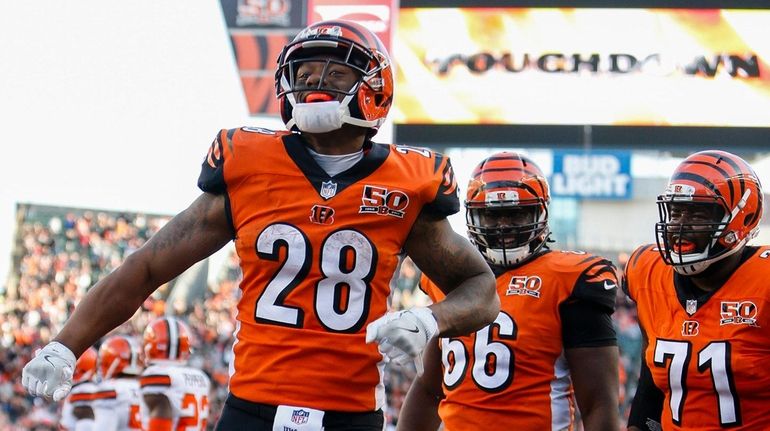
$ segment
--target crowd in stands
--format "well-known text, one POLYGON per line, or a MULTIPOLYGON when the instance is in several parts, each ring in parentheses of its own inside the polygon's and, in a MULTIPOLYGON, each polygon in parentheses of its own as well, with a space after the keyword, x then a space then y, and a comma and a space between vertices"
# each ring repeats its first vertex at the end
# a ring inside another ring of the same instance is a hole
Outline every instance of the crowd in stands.
MULTIPOLYGON (((111 271, 168 221, 170 217, 21 205, 19 211, 13 267, 8 281, 0 292, 0 429, 11 431, 23 430, 46 431, 58 430, 58 405, 28 396, 20 384, 21 369, 37 349, 49 342, 62 326, 92 284, 111 271)), ((187 321, 197 340, 191 364, 202 369, 211 376, 214 392, 211 397, 210 428, 215 424, 227 393, 228 371, 240 275, 237 256, 231 254, 227 258, 204 296, 188 302, 180 301, 166 302, 170 288, 163 286, 148 299, 130 321, 115 330, 120 333, 139 335, 150 320, 162 314, 176 314, 187 321)), ((615 317, 621 354, 621 415, 625 415, 634 391, 639 365, 640 334, 633 305, 620 293, 615 317)), ((398 414, 415 372, 413 368, 386 367, 386 389, 388 393, 388 406, 385 413, 388 429, 395 429, 398 414)), ((429 299, 417 288, 420 272, 408 258, 402 266, 392 303, 396 309, 429 304, 429 299)))

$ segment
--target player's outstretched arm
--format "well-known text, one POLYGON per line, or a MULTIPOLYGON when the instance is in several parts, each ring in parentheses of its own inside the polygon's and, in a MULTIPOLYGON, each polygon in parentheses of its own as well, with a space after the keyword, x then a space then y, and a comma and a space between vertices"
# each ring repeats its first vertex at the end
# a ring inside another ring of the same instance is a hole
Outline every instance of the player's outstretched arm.
POLYGON ((61 343, 70 348, 77 356, 101 337, 131 317, 149 295, 161 285, 176 277, 195 263, 211 255, 233 238, 226 216, 224 195, 203 193, 185 210, 173 218, 142 247, 127 257, 122 265, 100 281, 90 290, 56 338, 61 343))
POLYGON ((441 422, 438 412, 438 405, 444 396, 442 390, 442 375, 440 353, 437 338, 432 338, 426 347, 424 353, 424 372, 416 377, 409 389, 399 414, 397 431, 436 431, 441 422))
POLYGON ((126 258, 123 264, 91 288, 57 337, 26 365, 22 374, 22 383, 32 395, 44 396, 58 401, 64 397, 71 387, 71 379, 77 357, 101 337, 131 317, 149 295, 162 284, 174 278, 195 263, 210 255, 231 240, 233 235, 226 214, 224 195, 204 193, 185 210, 173 218, 142 247, 126 258))
POLYGON ((497 317, 500 309, 500 303, 496 292, 495 277, 479 252, 467 239, 454 232, 446 218, 437 219, 421 214, 415 223, 405 245, 406 252, 421 270, 447 294, 445 300, 429 306, 438 323, 438 334, 442 337, 460 336, 473 332, 489 324, 497 317))
POLYGON ((576 400, 579 406, 584 427, 586 431, 618 431, 620 426, 618 414, 619 377, 618 370, 618 346, 605 346, 603 347, 586 347, 567 349, 565 355, 568 361, 575 391, 576 400))

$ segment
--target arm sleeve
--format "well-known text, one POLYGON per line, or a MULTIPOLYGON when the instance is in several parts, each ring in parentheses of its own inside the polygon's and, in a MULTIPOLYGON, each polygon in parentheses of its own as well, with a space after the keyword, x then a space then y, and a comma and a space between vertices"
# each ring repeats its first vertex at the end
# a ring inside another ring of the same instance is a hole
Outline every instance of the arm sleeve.
POLYGON ((443 218, 458 212, 460 208, 459 197, 459 190, 451 163, 450 159, 439 153, 435 153, 434 168, 434 174, 437 180, 431 183, 434 184, 438 183, 434 199, 423 207, 423 211, 436 218, 443 218))
POLYGON ((635 396, 632 403, 628 422, 628 426, 635 426, 643 430, 649 430, 651 431, 660 429, 660 421, 664 399, 664 394, 654 383, 652 379, 651 373, 644 360, 641 367, 639 380, 635 396))
POLYGON ((617 339, 611 316, 613 310, 587 300, 576 299, 562 304, 559 309, 562 321, 562 340, 565 348, 596 347, 612 346, 617 345, 617 339))
POLYGON ((594 256, 590 256, 580 263, 582 270, 575 282, 572 292, 568 301, 575 300, 580 300, 593 303, 595 306, 606 309, 610 316, 614 311, 615 307, 615 300, 619 283, 617 271, 613 263, 605 258, 594 256))
POLYGON ((198 180, 198 186, 202 191, 217 194, 223 194, 226 190, 226 184, 224 175, 225 155, 224 149, 222 143, 223 138, 228 144, 233 135, 235 129, 230 130, 222 130, 216 137, 209 148, 206 156, 201 166, 201 171, 198 180))
POLYGON ((617 339, 611 316, 614 312, 618 280, 617 270, 611 261, 597 256, 589 256, 577 265, 582 269, 576 280, 570 297, 560 305, 559 311, 562 319, 562 337, 565 348, 590 347, 600 347, 617 345, 617 339))

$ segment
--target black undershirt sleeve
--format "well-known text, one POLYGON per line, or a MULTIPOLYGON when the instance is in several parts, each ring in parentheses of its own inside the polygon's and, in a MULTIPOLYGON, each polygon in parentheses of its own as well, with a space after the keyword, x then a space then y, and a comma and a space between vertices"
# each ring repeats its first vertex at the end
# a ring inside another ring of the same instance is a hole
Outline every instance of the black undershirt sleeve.
POLYGON ((559 309, 562 321, 562 336, 564 349, 583 347, 600 347, 617 345, 616 334, 611 317, 613 310, 595 302, 572 298, 562 304, 559 309))
POLYGON ((664 394, 654 383, 652 379, 651 373, 644 360, 641 367, 639 380, 635 396, 632 403, 628 422, 628 426, 635 426, 642 430, 649 431, 656 431, 661 429, 660 421, 664 400, 664 394))

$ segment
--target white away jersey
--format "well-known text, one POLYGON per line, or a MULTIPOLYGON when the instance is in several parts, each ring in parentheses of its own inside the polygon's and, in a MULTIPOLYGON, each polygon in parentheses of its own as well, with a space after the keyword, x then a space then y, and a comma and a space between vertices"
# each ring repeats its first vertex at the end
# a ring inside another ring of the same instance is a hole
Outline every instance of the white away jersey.
POLYGON ((60 424, 62 429, 66 431, 71 431, 75 429, 77 419, 73 414, 73 408, 81 406, 90 406, 92 401, 93 396, 97 391, 97 386, 94 382, 88 381, 80 382, 74 385, 64 402, 62 406, 62 414, 60 424))
POLYGON ((139 380, 132 378, 117 378, 103 381, 98 384, 98 391, 92 396, 95 416, 95 429, 102 431, 118 431, 143 430, 142 421, 144 406, 141 398, 139 380))
POLYGON ((172 407, 172 429, 177 430, 191 431, 206 430, 209 413, 209 394, 211 386, 209 377, 199 369, 172 363, 155 363, 145 369, 140 379, 142 395, 151 394, 161 394, 167 397, 172 407))

